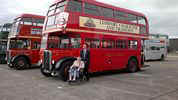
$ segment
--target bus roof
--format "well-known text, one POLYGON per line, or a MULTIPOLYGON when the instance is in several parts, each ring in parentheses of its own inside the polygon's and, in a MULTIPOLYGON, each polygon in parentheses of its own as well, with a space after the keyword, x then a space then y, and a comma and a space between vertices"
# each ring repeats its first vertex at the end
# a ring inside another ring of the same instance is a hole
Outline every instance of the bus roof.
MULTIPOLYGON (((118 7, 113 5, 108 4, 96 1, 97 0, 78 0, 79 1, 83 1, 88 3, 93 4, 104 7, 109 8, 111 8, 117 10, 123 11, 127 13, 132 14, 139 16, 141 16, 145 17, 145 15, 141 13, 131 10, 123 8, 118 7)), ((59 3, 57 2, 65 1, 63 0, 55 0, 54 4, 59 3)), ((77 0, 76 0, 76 1, 77 1, 77 0)))
POLYGON ((28 14, 24 13, 16 17, 16 19, 20 17, 28 17, 40 19, 45 19, 45 16, 38 15, 34 14, 28 14))
POLYGON ((146 16, 144 14, 137 12, 136 12, 132 10, 127 9, 118 7, 113 5, 102 3, 95 0, 81 0, 92 4, 93 4, 104 7, 109 8, 116 9, 114 10, 119 10, 132 14, 140 16, 146 16))

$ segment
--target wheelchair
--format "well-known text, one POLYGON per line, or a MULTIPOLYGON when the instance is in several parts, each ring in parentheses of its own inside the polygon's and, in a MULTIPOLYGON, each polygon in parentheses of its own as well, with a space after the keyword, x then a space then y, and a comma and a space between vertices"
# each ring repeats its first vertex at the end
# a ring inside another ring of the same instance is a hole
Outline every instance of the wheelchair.
POLYGON ((74 81, 68 81, 68 82, 70 85, 75 84, 80 84, 87 81, 87 79, 86 75, 84 71, 84 68, 81 68, 79 71, 77 77, 76 75, 76 80, 74 81))

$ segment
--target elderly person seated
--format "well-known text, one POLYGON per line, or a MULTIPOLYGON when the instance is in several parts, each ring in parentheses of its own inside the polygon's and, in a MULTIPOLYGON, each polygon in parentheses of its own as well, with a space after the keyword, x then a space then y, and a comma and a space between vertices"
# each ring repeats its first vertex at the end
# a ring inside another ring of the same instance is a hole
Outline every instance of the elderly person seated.
POLYGON ((69 81, 76 81, 76 78, 79 78, 79 73, 80 69, 83 69, 84 67, 84 62, 80 60, 82 59, 79 57, 77 57, 77 61, 76 59, 71 67, 70 66, 69 73, 69 81))

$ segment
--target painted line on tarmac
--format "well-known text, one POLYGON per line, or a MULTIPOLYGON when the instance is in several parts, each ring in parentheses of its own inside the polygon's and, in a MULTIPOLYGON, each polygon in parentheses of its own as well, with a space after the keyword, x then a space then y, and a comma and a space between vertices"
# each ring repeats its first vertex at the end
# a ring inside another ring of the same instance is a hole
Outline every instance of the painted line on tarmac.
POLYGON ((64 87, 59 86, 56 88, 61 89, 64 87))
POLYGON ((146 70, 151 68, 149 67, 145 67, 141 68, 141 70, 146 70))
POLYGON ((133 75, 145 77, 152 77, 152 75, 146 74, 137 73, 133 73, 133 75))

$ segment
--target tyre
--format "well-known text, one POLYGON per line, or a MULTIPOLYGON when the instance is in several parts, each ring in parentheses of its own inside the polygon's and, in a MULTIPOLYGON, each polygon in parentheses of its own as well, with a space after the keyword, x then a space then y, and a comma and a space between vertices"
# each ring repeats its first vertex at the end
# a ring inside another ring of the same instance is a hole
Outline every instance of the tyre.
POLYGON ((160 59, 162 61, 166 60, 165 59, 164 55, 162 55, 160 59))
POLYGON ((23 57, 20 57, 14 60, 14 68, 16 68, 18 70, 28 68, 30 67, 30 65, 27 60, 23 57))
POLYGON ((47 77, 52 77, 51 73, 46 72, 45 69, 43 65, 41 65, 40 70, 43 75, 47 77))
POLYGON ((148 61, 144 55, 144 62, 147 62, 148 61))
POLYGON ((137 71, 138 71, 138 64, 136 59, 130 59, 128 62, 128 64, 127 69, 129 73, 133 73, 137 71))
POLYGON ((82 81, 85 81, 83 82, 88 81, 87 76, 85 75, 82 76, 82 81))
POLYGON ((68 72, 70 68, 71 64, 72 66, 72 61, 67 61, 63 63, 59 72, 60 76, 63 81, 67 81, 69 76, 69 72, 68 72))
POLYGON ((141 60, 141 64, 144 65, 145 60, 145 56, 142 56, 141 60))

